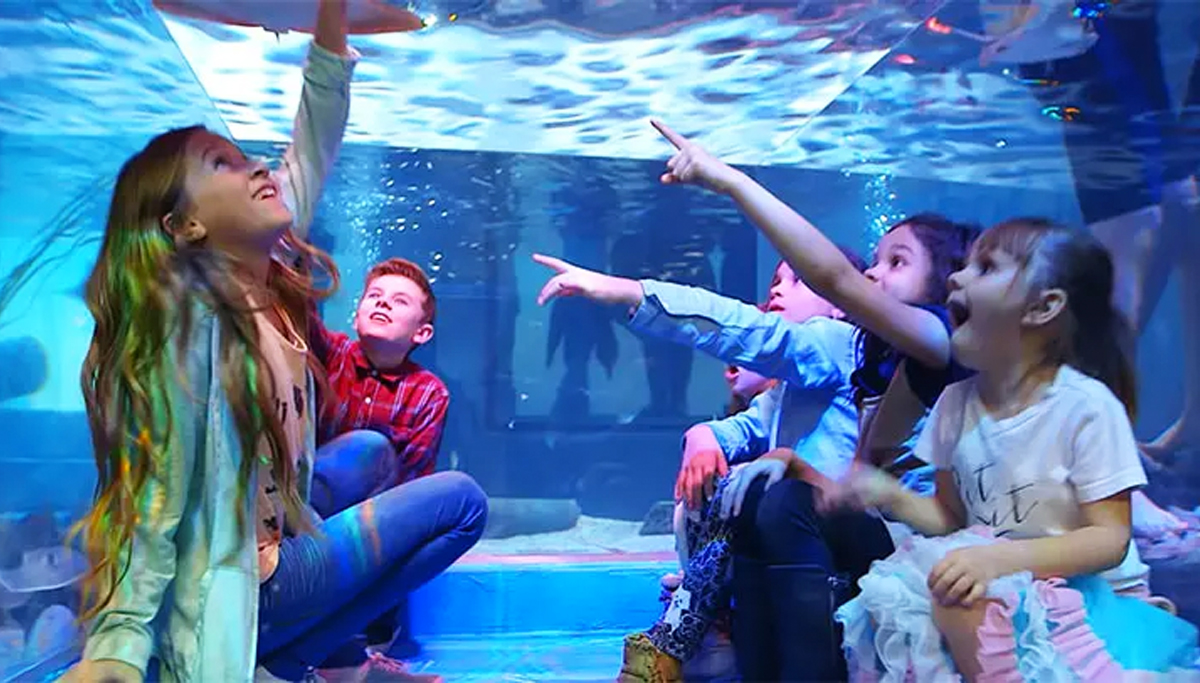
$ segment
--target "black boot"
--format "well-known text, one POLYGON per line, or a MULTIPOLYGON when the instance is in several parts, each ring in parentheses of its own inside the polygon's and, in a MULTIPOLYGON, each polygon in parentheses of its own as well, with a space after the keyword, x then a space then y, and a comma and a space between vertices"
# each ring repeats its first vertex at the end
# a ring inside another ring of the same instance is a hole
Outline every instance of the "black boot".
POLYGON ((791 683, 823 683, 848 680, 845 657, 841 648, 841 627, 835 623, 833 616, 838 606, 845 600, 848 584, 845 580, 831 575, 822 567, 811 565, 776 565, 768 568, 768 581, 771 588, 774 631, 780 658, 779 680, 791 683))
POLYGON ((774 614, 771 604, 772 588, 768 581, 768 566, 763 562, 737 554, 734 558, 732 589, 733 610, 732 637, 738 670, 743 681, 750 682, 779 681, 779 656, 776 645, 777 641, 773 626, 774 614))

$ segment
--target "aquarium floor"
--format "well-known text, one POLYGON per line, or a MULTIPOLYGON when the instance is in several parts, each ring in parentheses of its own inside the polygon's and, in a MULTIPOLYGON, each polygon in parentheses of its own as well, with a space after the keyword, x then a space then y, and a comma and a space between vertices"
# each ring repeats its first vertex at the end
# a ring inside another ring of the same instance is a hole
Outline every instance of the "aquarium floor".
MULTIPOLYGON (((407 660, 410 671, 436 673, 442 676, 446 683, 498 683, 534 681, 613 681, 621 665, 623 632, 576 634, 557 634, 553 633, 502 635, 482 639, 468 636, 439 638, 421 642, 421 654, 407 660)), ((13 681, 54 681, 61 673, 61 668, 48 676, 18 677, 13 681)))
MULTIPOLYGON (((623 634, 648 627, 659 614, 659 577, 678 568, 673 553, 660 552, 608 552, 499 556, 473 552, 409 597, 410 633, 422 650, 407 662, 413 671, 441 674, 448 683, 523 681, 613 681, 621 665, 623 634)), ((17 680, 54 680, 50 674, 71 661, 68 657, 59 664, 39 667, 40 674, 17 680)))
MULTIPOLYGON (((613 681, 621 665, 623 635, 646 628, 660 613, 658 578, 677 566, 672 554, 659 551, 496 556, 478 552, 470 554, 410 597, 411 632, 422 650, 407 660, 411 671, 440 674, 447 683, 542 681, 613 681)), ((1195 564, 1184 570, 1158 564, 1154 570, 1164 592, 1184 603, 1182 586, 1193 582, 1195 564)), ((41 676, 16 679, 34 681, 55 679, 44 675, 58 667, 40 667, 41 676)), ((1194 604, 1180 604, 1187 618, 1196 619, 1194 604)))
POLYGON ((411 671, 436 673, 444 677, 446 683, 467 683, 541 681, 613 681, 620 668, 624 631, 580 634, 551 633, 500 635, 489 638, 453 637, 440 638, 422 643, 422 653, 408 662, 411 671))
POLYGON ((483 539, 468 553, 467 557, 480 556, 492 557, 553 554, 567 556, 580 553, 591 554, 612 553, 616 556, 632 553, 669 552, 674 549, 675 536, 667 534, 642 536, 640 530, 644 524, 640 521, 617 520, 581 515, 572 528, 561 531, 516 536, 502 539, 483 539))

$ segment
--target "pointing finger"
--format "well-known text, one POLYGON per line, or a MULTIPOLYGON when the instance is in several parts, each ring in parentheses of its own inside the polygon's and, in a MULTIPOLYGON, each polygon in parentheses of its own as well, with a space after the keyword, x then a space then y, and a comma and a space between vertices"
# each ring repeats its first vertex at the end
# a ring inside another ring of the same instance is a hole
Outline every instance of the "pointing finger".
POLYGON ((651 124, 656 130, 674 146, 678 149, 682 149, 688 142, 687 138, 681 135, 659 120, 652 119, 651 124))
POLYGON ((537 253, 533 253, 532 257, 535 262, 548 267, 559 273, 565 272, 573 268, 571 264, 558 258, 537 253))

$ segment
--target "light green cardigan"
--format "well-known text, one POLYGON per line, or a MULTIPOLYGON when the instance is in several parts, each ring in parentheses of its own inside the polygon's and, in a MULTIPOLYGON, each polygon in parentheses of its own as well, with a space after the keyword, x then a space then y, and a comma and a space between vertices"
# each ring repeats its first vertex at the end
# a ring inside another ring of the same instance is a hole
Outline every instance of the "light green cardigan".
MULTIPOLYGON (((173 429, 165 471, 147 480, 140 522, 134 533, 131 564, 112 601, 91 623, 83 658, 120 660, 146 673, 151 655, 161 660, 160 677, 165 682, 253 681, 257 640, 259 578, 252 495, 239 502, 236 494, 241 448, 231 409, 220 382, 218 357, 222 332, 213 312, 197 305, 185 359, 177 357, 173 342, 167 367, 182 369, 188 386, 173 381, 163 388, 171 400, 173 429), (246 523, 238 530, 238 505, 246 523)), ((306 232, 325 180, 339 150, 348 115, 349 85, 358 56, 352 49, 347 56, 335 55, 312 43, 304 70, 304 85, 293 138, 277 176, 299 234, 306 232)), ((308 500, 314 444, 311 426, 297 472, 301 498, 308 500)), ((313 415, 313 385, 309 377, 309 415, 313 415)))

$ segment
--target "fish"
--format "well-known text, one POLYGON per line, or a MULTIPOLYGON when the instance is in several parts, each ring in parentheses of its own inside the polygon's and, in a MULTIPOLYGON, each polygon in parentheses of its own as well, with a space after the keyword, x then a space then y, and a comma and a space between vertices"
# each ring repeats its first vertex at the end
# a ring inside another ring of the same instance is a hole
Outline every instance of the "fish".
MULTIPOLYGON (((275 33, 298 32, 312 34, 315 28, 318 0, 291 0, 287 2, 276 0, 153 0, 153 5, 161 12, 187 18, 205 20, 233 26, 259 27, 275 33)), ((416 31, 425 27, 427 23, 412 11, 377 0, 347 0, 347 30, 349 34, 359 35, 416 31)))

